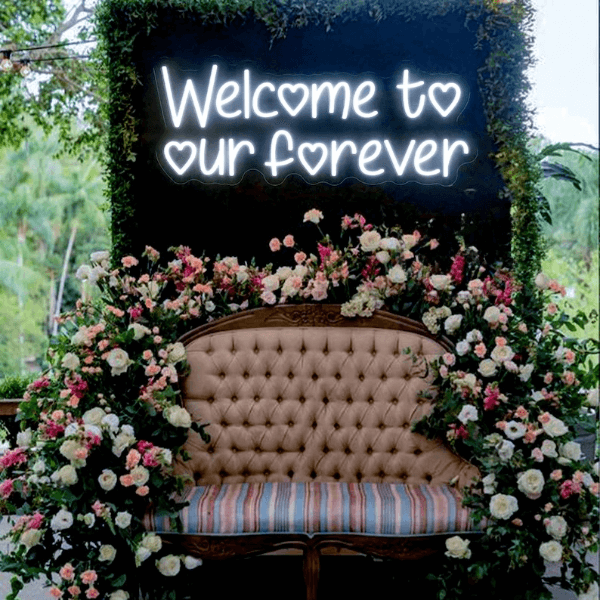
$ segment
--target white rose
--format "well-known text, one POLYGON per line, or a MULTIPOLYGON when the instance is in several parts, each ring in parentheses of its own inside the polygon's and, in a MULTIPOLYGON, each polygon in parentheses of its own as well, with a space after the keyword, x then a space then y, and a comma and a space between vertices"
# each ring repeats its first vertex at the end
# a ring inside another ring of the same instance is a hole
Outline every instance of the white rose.
POLYGON ((129 512, 118 512, 115 518, 115 525, 120 528, 123 529, 127 528, 131 524, 132 516, 129 512))
POLYGON ((560 446, 559 452, 561 456, 569 460, 573 460, 578 461, 581 457, 581 448, 580 444, 576 442, 570 441, 560 446))
POLYGON ((485 476, 482 480, 484 486, 483 490, 485 494, 493 495, 496 489, 496 481, 495 474, 492 473, 485 476))
POLYGON ((542 557, 545 561, 552 562, 557 562, 561 561, 563 548, 561 544, 554 540, 548 542, 542 543, 539 548, 539 552, 542 557))
POLYGON ((444 323, 444 327, 446 331, 449 335, 453 334, 459 329, 463 319, 462 315, 452 315, 446 319, 444 323))
POLYGON ((104 416, 101 421, 101 425, 106 427, 114 433, 118 432, 119 424, 119 417, 112 413, 111 413, 104 416))
POLYGON ((498 449, 498 454, 501 460, 504 462, 508 461, 513 455, 515 446, 512 442, 508 440, 504 440, 498 449))
POLYGON ((137 566, 138 566, 148 558, 151 556, 151 551, 147 548, 143 546, 139 546, 136 551, 135 556, 135 561, 137 566))
POLYGON ((111 368, 111 374, 114 376, 122 374, 126 372, 129 366, 132 362, 129 358, 128 354, 124 349, 116 348, 110 351, 106 359, 108 363, 111 368))
POLYGON ((184 346, 181 342, 177 342, 167 347, 168 356, 167 358, 167 362, 174 364, 178 363, 186 358, 186 351, 184 346))
POLYGON ((167 408, 164 412, 166 418, 169 423, 174 426, 179 427, 189 428, 191 425, 191 416, 185 408, 176 405, 167 408))
POLYGON ((103 490, 108 491, 112 490, 115 486, 117 482, 117 476, 112 470, 108 469, 104 469, 101 474, 98 478, 99 485, 103 490))
POLYGON ((88 344, 88 337, 86 328, 83 325, 71 338, 71 343, 77 346, 84 345, 88 344))
POLYGON ((30 548, 40 543, 42 535, 42 531, 38 529, 29 529, 22 533, 19 539, 19 542, 24 545, 28 548, 30 548))
POLYGON ((384 250, 393 251, 398 251, 400 248, 400 241, 396 238, 385 237, 381 239, 380 244, 380 248, 384 250))
POLYGON ((82 520, 86 526, 90 528, 94 526, 96 519, 96 517, 94 513, 86 513, 86 514, 78 516, 78 520, 82 520))
POLYGON ((598 388, 593 388, 595 389, 590 389, 587 393, 586 400, 586 404, 591 407, 597 407, 599 404, 599 392, 598 388))
POLYGON ((518 501, 514 496, 501 494, 496 494, 491 498, 489 508, 491 515, 495 518, 505 520, 510 518, 518 509, 518 501))
POLYGON ((74 485, 78 480, 76 469, 71 465, 66 465, 57 470, 52 475, 52 481, 60 485, 74 485))
POLYGON ((536 277, 535 280, 535 284, 538 289, 543 290, 547 289, 549 285, 550 281, 549 277, 544 274, 545 273, 540 272, 536 277))
POLYGON ((557 458, 558 456, 556 448, 556 442, 549 440, 544 440, 541 446, 541 450, 544 455, 548 457, 557 458))
POLYGON ((89 279, 91 272, 91 267, 88 265, 83 264, 79 267, 76 272, 75 276, 78 280, 82 281, 86 281, 89 279))
POLYGON ((451 284, 451 277, 447 275, 431 275, 429 279, 432 286, 435 290, 439 291, 443 291, 449 289, 451 284))
POLYGON ((128 326, 128 329, 132 329, 134 334, 134 340, 138 340, 147 335, 151 334, 151 330, 143 325, 137 323, 133 323, 128 326))
POLYGON ((600 596, 600 592, 598 582, 594 580, 589 586, 586 591, 578 595, 578 600, 597 600, 600 596))
POLYGON ((417 242, 418 241, 418 237, 412 234, 404 234, 402 237, 405 247, 408 250, 412 248, 417 242))
POLYGON ((32 469, 35 474, 39 476, 43 474, 44 473, 46 469, 46 465, 44 460, 42 459, 38 459, 33 465, 32 469))
POLYGON ((136 486, 141 486, 146 484, 149 479, 149 471, 143 466, 139 465, 131 470, 131 475, 136 486))
POLYGON ((159 535, 153 534, 147 534, 142 538, 141 542, 141 546, 147 549, 151 552, 158 552, 162 547, 162 540, 159 535))
POLYGON ((390 260, 390 255, 387 251, 383 250, 382 251, 378 251, 375 256, 378 262, 382 264, 387 264, 390 260))
POLYGON ((17 447, 24 448, 29 448, 31 444, 33 435, 31 428, 28 428, 23 431, 17 432, 16 441, 17 447))
POLYGON ((458 536, 454 536, 447 539, 445 543, 447 550, 445 553, 445 555, 452 558, 463 559, 467 559, 471 557, 471 551, 469 547, 470 542, 468 540, 464 540, 458 536))
POLYGON ((556 539, 559 539, 565 536, 568 528, 566 520, 561 516, 551 516, 545 523, 547 533, 552 537, 556 539))
POLYGON ((112 562, 116 555, 116 549, 111 544, 101 545, 99 552, 99 561, 106 562, 112 562))
POLYGON ((121 431, 115 438, 112 450, 114 454, 118 457, 120 457, 122 453, 126 448, 135 443, 136 439, 133 433, 133 429, 130 425, 125 425, 121 427, 121 431))
POLYGON ((186 569, 193 569, 198 567, 202 565, 202 560, 188 555, 184 557, 184 565, 186 569))
POLYGON ((475 343, 479 342, 483 340, 483 337, 480 331, 476 329, 472 329, 474 330, 469 331, 466 336, 466 340, 470 343, 475 343))
POLYGON ((65 368, 70 370, 74 370, 80 365, 80 361, 77 355, 71 352, 67 352, 63 357, 61 361, 61 366, 65 368))
POLYGON ((366 252, 371 252, 376 251, 379 247, 381 239, 380 235, 377 231, 371 230, 370 231, 366 231, 359 237, 359 241, 361 245, 362 250, 366 252))
POLYGON ((387 278, 394 284, 401 284, 406 282, 407 278, 406 273, 402 267, 397 264, 390 269, 387 274, 387 278))
POLYGON ((471 349, 471 347, 469 343, 465 340, 460 340, 456 345, 456 354, 460 356, 463 356, 467 354, 471 349))
POLYGON ((280 282, 278 275, 270 275, 263 278, 262 283, 264 290, 273 292, 279 288, 280 282))
POLYGON ((519 379, 524 382, 527 382, 530 378, 533 372, 534 368, 534 366, 530 363, 528 363, 528 364, 520 366, 519 369, 519 379))
POLYGON ((116 590, 110 595, 108 600, 128 600, 130 596, 129 597, 129 593, 123 590, 116 590))
POLYGON ((71 527, 73 523, 73 515, 68 511, 64 509, 61 509, 52 517, 51 522, 51 526, 52 530, 57 531, 63 530, 67 529, 71 527))
POLYGON ((510 346, 507 345, 503 346, 497 346, 491 351, 490 357, 495 361, 501 363, 506 361, 510 361, 514 356, 514 352, 512 350, 510 346))
POLYGON ((457 418, 464 424, 468 423, 470 421, 478 421, 478 413, 477 408, 468 404, 463 406, 457 418))
POLYGON ((537 469, 529 469, 519 475, 517 479, 518 489, 526 495, 530 499, 534 500, 540 497, 545 483, 544 477, 541 471, 537 469))
POLYGON ((512 440, 519 439, 523 437, 527 431, 527 427, 522 423, 512 420, 508 422, 507 421, 504 433, 508 438, 512 440))
POLYGON ((311 221, 310 222, 317 224, 323 219, 323 214, 320 210, 312 208, 304 214, 303 222, 311 221))
POLYGON ((156 566, 160 573, 165 576, 174 576, 178 574, 180 570, 181 566, 181 562, 179 557, 174 555, 166 555, 156 562, 156 566))
POLYGON ((83 422, 86 424, 98 426, 100 425, 104 416, 106 416, 106 412, 102 408, 98 407, 94 407, 83 414, 83 422))
POLYGON ((472 298, 472 294, 468 291, 464 290, 462 290, 458 292, 457 297, 457 302, 460 304, 468 304, 471 298, 472 298))
POLYGON ((494 324, 498 323, 501 315, 500 310, 495 306, 489 306, 485 311, 483 317, 489 324, 494 324))
POLYGON ((490 377, 494 376, 497 370, 497 366, 495 362, 491 359, 485 359, 479 363, 478 371, 481 375, 485 377, 490 377))
POLYGON ((546 434, 552 437, 558 437, 568 433, 569 430, 562 420, 550 415, 550 419, 547 423, 543 423, 542 427, 546 434))

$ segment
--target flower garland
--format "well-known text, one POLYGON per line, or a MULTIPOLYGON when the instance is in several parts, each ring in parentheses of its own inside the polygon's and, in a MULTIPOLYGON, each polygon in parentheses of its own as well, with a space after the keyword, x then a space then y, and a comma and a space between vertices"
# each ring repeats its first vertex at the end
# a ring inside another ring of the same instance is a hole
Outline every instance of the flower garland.
MULTIPOLYGON (((178 598, 172 577, 201 563, 192 557, 169 553, 158 536, 145 531, 142 520, 148 505, 175 518, 181 506, 176 499, 186 482, 174 474, 175 462, 186 458, 181 448, 190 434, 208 440, 204 424, 195 423, 179 402, 178 381, 186 371, 185 351, 177 337, 199 324, 248 308, 292 302, 339 302, 346 317, 369 316, 378 308, 422 320, 432 333, 445 335, 455 346, 433 365, 439 394, 432 413, 414 427, 426 435, 442 437, 481 470, 482 478, 467 492, 465 502, 473 508, 476 519, 487 519, 485 534, 477 542, 452 537, 433 583, 441 599, 449 588, 455 597, 477 595, 478 582, 501 582, 509 570, 527 584, 519 598, 544 598, 544 561, 561 562, 573 571, 562 570, 560 584, 578 591, 581 600, 598 597, 594 571, 585 561, 585 552, 597 549, 598 480, 574 439, 574 428, 586 404, 597 407, 597 373, 586 360, 591 344, 564 338, 556 328, 565 318, 549 303, 546 324, 533 332, 521 317, 515 280, 509 271, 481 266, 475 248, 462 248, 444 271, 437 241, 420 234, 374 228, 360 215, 343 217, 339 244, 325 234, 312 255, 297 247, 292 235, 272 239, 269 248, 291 264, 283 267, 242 265, 233 256, 215 260, 193 256, 187 247, 174 248, 175 259, 161 266, 159 254, 149 246, 143 254, 146 270, 135 257, 123 257, 121 267, 110 270, 108 253, 93 253, 91 266, 82 266, 76 276, 101 288, 101 301, 79 300, 75 312, 61 317, 61 335, 50 347, 51 371, 30 385, 18 416, 21 428, 16 446, 0 455, 0 508, 19 515, 8 535, 14 549, 0 560, 0 568, 14 573, 9 599, 15 599, 23 584, 44 574, 53 598, 103 598, 123 600, 137 596, 142 581, 152 581, 152 598, 178 598)), ((539 275, 538 287, 551 294, 564 292, 557 283, 539 275)), ((317 209, 306 212, 304 221, 319 227, 325 216, 317 209)))

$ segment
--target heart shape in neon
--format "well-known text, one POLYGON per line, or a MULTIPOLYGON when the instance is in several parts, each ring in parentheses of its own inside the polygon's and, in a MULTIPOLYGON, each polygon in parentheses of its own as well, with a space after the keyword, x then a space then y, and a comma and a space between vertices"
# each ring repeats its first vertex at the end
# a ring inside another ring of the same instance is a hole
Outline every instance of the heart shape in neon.
POLYGON ((309 143, 302 143, 298 149, 298 156, 302 164, 309 173, 309 174, 314 176, 319 170, 327 159, 328 153, 326 145, 322 143, 317 143, 313 144, 309 143), (305 149, 312 153, 321 150, 321 156, 315 167, 313 167, 308 163, 304 155, 305 149))
POLYGON ((190 166, 196 157, 197 150, 195 145, 189 141, 185 141, 181 143, 175 141, 171 141, 164 147, 164 155, 168 163, 179 176, 183 175, 190 166), (171 155, 171 148, 175 148, 176 152, 182 152, 188 147, 191 151, 190 156, 181 168, 171 155))
POLYGON ((309 95, 309 88, 304 84, 293 84, 285 83, 278 87, 278 96, 279 100, 282 105, 292 117, 296 116, 308 101, 309 95), (294 96, 300 91, 302 92, 302 96, 297 103, 295 107, 292 107, 285 97, 286 92, 294 96))
POLYGON ((430 101, 442 117, 447 117, 457 105, 461 96, 461 90, 457 83, 451 82, 446 84, 438 83, 434 83, 429 87, 428 94, 430 101), (454 90, 454 97, 444 110, 437 99, 435 94, 438 89, 444 94, 448 93, 450 89, 454 90))

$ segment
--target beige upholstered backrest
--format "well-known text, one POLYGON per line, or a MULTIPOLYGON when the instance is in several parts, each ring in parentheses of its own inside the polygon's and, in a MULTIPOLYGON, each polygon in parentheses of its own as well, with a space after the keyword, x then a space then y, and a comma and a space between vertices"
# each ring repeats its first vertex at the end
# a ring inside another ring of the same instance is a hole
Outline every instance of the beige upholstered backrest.
POLYGON ((447 350, 418 323, 382 312, 369 319, 348 319, 341 316, 339 306, 304 305, 260 309, 232 316, 196 329, 183 337, 191 370, 183 385, 185 404, 193 417, 209 424, 210 444, 204 444, 196 434, 191 435, 186 447, 192 458, 183 466, 198 485, 227 483, 277 481, 315 481, 445 483, 458 475, 464 485, 478 472, 440 443, 411 432, 411 423, 426 414, 431 404, 422 394, 430 388, 427 360, 447 350))

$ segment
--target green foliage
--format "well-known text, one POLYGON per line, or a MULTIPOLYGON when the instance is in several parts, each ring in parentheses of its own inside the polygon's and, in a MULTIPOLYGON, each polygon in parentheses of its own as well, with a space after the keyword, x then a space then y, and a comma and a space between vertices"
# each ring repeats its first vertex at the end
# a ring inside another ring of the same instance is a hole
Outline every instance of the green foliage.
POLYGON ((34 376, 11 376, 0 379, 0 398, 9 399, 22 399, 28 385, 34 380, 34 376))

